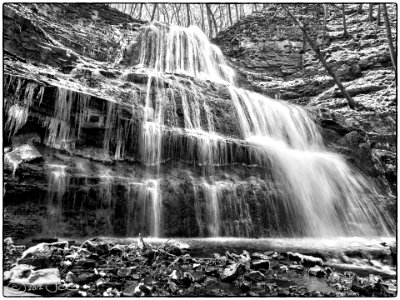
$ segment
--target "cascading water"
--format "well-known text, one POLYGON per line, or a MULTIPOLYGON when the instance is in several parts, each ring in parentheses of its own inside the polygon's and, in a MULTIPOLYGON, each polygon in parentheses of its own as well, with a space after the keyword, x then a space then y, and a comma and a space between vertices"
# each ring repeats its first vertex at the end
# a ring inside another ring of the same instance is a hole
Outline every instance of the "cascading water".
MULTIPOLYGON (((104 122, 104 137, 101 144, 104 155, 117 161, 125 159, 128 152, 136 154, 131 160, 139 161, 144 167, 140 173, 117 175, 109 170, 100 173, 99 208, 114 211, 106 214, 110 225, 117 217, 124 220, 127 235, 148 234, 156 237, 163 236, 165 220, 163 195, 166 191, 163 164, 172 160, 196 166, 196 176, 187 176, 193 192, 194 219, 200 236, 249 236, 260 235, 291 236, 319 236, 388 235, 390 231, 374 202, 376 192, 364 178, 349 167, 340 156, 326 151, 317 127, 304 109, 235 87, 234 71, 228 66, 219 48, 211 44, 201 30, 195 27, 183 28, 154 23, 143 27, 138 37, 141 44, 137 65, 128 67, 118 80, 128 81, 133 67, 136 73, 147 75, 143 99, 140 92, 134 92, 141 103, 118 103, 109 101, 103 106, 104 122), (225 87, 240 127, 241 140, 223 136, 216 129, 213 109, 200 88, 191 82, 187 77, 215 83, 225 87), (234 168, 236 163, 246 168, 259 167, 265 174, 261 176, 251 174, 246 181, 239 177, 221 174, 224 167, 234 168), (125 204, 122 216, 116 213, 116 203, 123 200, 125 204), (114 184, 124 191, 120 194, 114 184), (262 231, 255 227, 263 225, 262 231)), ((53 148, 69 150, 81 137, 83 124, 90 119, 89 108, 92 98, 59 87, 56 97, 54 116, 43 121, 48 128, 46 144, 53 148)), ((55 169, 49 178, 50 198, 59 203, 65 190, 65 169, 55 169)), ((25 122, 23 113, 15 113, 18 123, 25 122)))
MULTIPOLYGON (((374 205, 369 201, 365 194, 374 194, 367 181, 350 169, 343 159, 338 155, 324 151, 321 138, 315 125, 307 116, 303 109, 233 87, 230 87, 231 96, 238 112, 241 129, 246 140, 250 143, 255 145, 268 156, 272 164, 273 177, 276 181, 284 184, 286 196, 283 200, 288 214, 299 232, 313 236, 324 235, 332 236, 343 235, 352 231, 355 224, 359 224, 363 234, 370 235, 374 233, 370 224, 384 224, 381 215, 374 205)), ((383 226, 382 231, 387 234, 387 229, 383 226)))
MULTIPOLYGON (((370 225, 379 224, 381 232, 385 234, 389 233, 379 212, 366 195, 375 195, 367 181, 349 167, 340 156, 324 150, 321 137, 315 124, 302 108, 234 87, 233 71, 227 66, 219 49, 209 43, 204 34, 196 28, 181 28, 174 26, 167 27, 160 24, 151 24, 143 30, 140 64, 155 71, 165 73, 178 73, 192 76, 196 78, 228 83, 231 98, 235 106, 243 137, 250 144, 256 147, 257 159, 261 161, 267 158, 271 165, 273 179, 284 188, 283 206, 285 211, 284 217, 292 220, 292 230, 298 234, 315 236, 357 234, 371 235, 377 233, 370 225)), ((185 93, 181 91, 182 104, 185 118, 185 128, 186 132, 208 130, 208 134, 202 135, 202 142, 200 163, 209 164, 214 161, 212 147, 212 126, 203 129, 200 124, 198 114, 192 112, 198 110, 199 101, 188 102, 185 93)), ((211 185, 204 181, 205 195, 211 201, 208 205, 209 225, 209 235, 216 236, 220 234, 219 202, 216 188, 211 179, 211 185)))
POLYGON ((54 234, 54 236, 57 236, 56 228, 60 224, 62 216, 62 210, 63 198, 67 190, 68 186, 68 179, 66 171, 67 166, 63 165, 48 165, 49 170, 48 181, 48 193, 47 197, 48 215, 48 227, 47 227, 51 234, 54 234))

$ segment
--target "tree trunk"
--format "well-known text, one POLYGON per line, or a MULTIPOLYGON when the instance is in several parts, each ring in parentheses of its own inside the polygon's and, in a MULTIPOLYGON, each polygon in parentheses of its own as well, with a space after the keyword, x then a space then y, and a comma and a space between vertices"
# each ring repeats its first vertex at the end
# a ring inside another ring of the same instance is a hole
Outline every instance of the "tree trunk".
POLYGON ((320 50, 315 44, 312 40, 308 33, 301 22, 283 5, 283 7, 296 24, 302 31, 311 47, 312 47, 320 61, 332 77, 344 96, 345 96, 348 102, 350 108, 355 109, 356 104, 353 98, 351 97, 342 84, 339 78, 338 78, 333 70, 328 64, 321 53, 320 50))
POLYGON ((239 16, 238 4, 235 4, 236 16, 236 22, 239 21, 240 17, 239 16))
POLYGON ((326 27, 327 11, 327 4, 323 4, 324 17, 323 20, 323 40, 325 40, 326 32, 326 27))
POLYGON ((169 24, 170 24, 170 19, 168 10, 165 3, 164 5, 163 3, 163 8, 164 22, 165 22, 169 24))
POLYGON ((142 15, 142 12, 143 4, 140 4, 139 13, 138 19, 141 19, 142 15))
POLYGON ((369 8, 368 21, 371 22, 373 21, 373 4, 369 4, 369 8))
POLYGON ((135 5, 131 4, 130 5, 130 10, 129 15, 132 16, 132 12, 133 14, 135 7, 136 9, 136 3, 135 5))
POLYGON ((187 16, 187 26, 188 28, 191 24, 190 11, 189 4, 186 4, 187 16))
POLYGON ((357 12, 358 14, 362 14, 363 11, 362 6, 363 8, 363 4, 359 4, 358 11, 357 12))
POLYGON ((209 4, 204 4, 206 5, 207 15, 208 24, 209 30, 209 39, 212 39, 213 35, 213 30, 211 16, 211 10, 209 8, 209 4))
POLYGON ((223 17, 222 8, 221 4, 218 5, 220 18, 219 20, 220 22, 219 27, 219 31, 222 31, 223 25, 223 17))
POLYGON ((345 4, 342 4, 342 13, 343 23, 344 37, 346 37, 346 39, 349 35, 347 31, 346 21, 345 10, 345 4))
POLYGON ((153 9, 151 17, 151 21, 150 19, 151 22, 154 20, 155 14, 157 10, 157 7, 158 3, 155 3, 153 9))
POLYGON ((231 27, 233 25, 232 16, 232 14, 230 4, 227 4, 228 11, 228 15, 230 24, 231 27))
POLYGON ((204 18, 205 20, 204 15, 204 9, 203 4, 198 4, 200 5, 201 15, 201 24, 203 32, 205 32, 205 23, 204 18))
POLYGON ((391 30, 390 26, 389 19, 387 11, 387 8, 385 3, 382 3, 382 6, 384 19, 386 30, 387 38, 389 46, 390 55, 393 66, 395 70, 396 78, 397 76, 397 55, 393 45, 391 30))
POLYGON ((379 27, 381 22, 380 18, 381 12, 381 4, 378 4, 377 20, 376 26, 379 27))
POLYGON ((214 24, 215 34, 216 36, 218 32, 218 29, 216 21, 213 13, 212 12, 210 5, 211 4, 206 4, 207 9, 209 14, 210 17, 211 15, 212 24, 214 24))

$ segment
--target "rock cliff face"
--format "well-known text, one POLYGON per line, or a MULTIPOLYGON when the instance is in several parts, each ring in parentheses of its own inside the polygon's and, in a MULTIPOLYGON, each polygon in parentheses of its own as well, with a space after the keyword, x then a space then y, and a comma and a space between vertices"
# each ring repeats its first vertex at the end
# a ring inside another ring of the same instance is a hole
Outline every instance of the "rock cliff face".
MULTIPOLYGON (((5 150, 5 217, 4 226, 5 234, 21 239, 40 233, 59 236, 118 235, 124 236, 141 234, 157 236, 261 236, 306 234, 306 230, 296 225, 283 200, 285 187, 273 180, 272 162, 260 154, 259 147, 245 141, 237 105, 233 100, 232 88, 218 80, 208 80, 194 66, 182 67, 195 72, 171 72, 165 63, 142 53, 158 53, 164 50, 155 42, 158 34, 165 34, 162 24, 145 24, 100 4, 6 4, 4 8, 4 96, 6 117, 4 138, 5 150), (141 63, 163 71, 162 75, 146 71, 141 63)), ((304 63, 296 30, 286 21, 268 29, 271 37, 279 37, 276 41, 259 43, 245 36, 247 23, 234 25, 243 32, 233 37, 246 39, 238 49, 229 52, 228 44, 222 47, 230 56, 241 55, 237 63, 242 74, 247 75, 257 66, 259 75, 267 70, 269 78, 283 82, 287 76, 298 76, 304 63), (259 61, 246 61, 246 50, 259 57, 259 61), (287 30, 290 36, 281 38, 287 30)), ((372 135, 354 125, 340 124, 337 112, 320 104, 322 94, 312 100, 317 109, 314 118, 321 124, 330 147, 348 155, 357 167, 372 177, 382 176, 377 182, 384 191, 388 179, 395 179, 394 168, 390 169, 391 145, 371 153, 372 135), (388 160, 379 170, 375 166, 380 160, 388 160)), ((215 70, 224 78, 230 78, 226 68, 215 70)), ((222 60, 219 50, 211 47, 212 56, 222 60)), ((387 141, 376 135, 376 145, 386 145, 387 141)), ((178 29, 170 29, 170 34, 185 35, 178 29)), ((274 20, 281 20, 278 12, 274 12, 274 20)), ((257 79, 246 83, 256 87, 257 79)))
POLYGON ((168 74, 160 79, 126 66, 138 59, 138 30, 143 22, 131 19, 102 5, 33 4, 29 5, 6 5, 4 11, 7 30, 5 34, 5 109, 7 114, 5 139, 6 153, 5 180, 5 234, 21 238, 39 233, 52 235, 75 236, 105 234, 129 235, 138 233, 154 235, 154 226, 166 228, 159 234, 169 236, 192 236, 211 235, 214 229, 207 208, 211 191, 217 191, 203 179, 208 167, 200 167, 204 161, 212 165, 214 178, 225 178, 227 173, 241 183, 239 189, 232 183, 220 188, 226 192, 220 198, 230 203, 219 212, 226 223, 220 234, 241 236, 266 235, 264 220, 259 216, 257 196, 273 199, 276 192, 267 191, 259 182, 265 175, 252 159, 251 150, 241 138, 229 92, 225 86, 209 81, 200 81, 176 74, 168 74), (141 136, 143 120, 146 115, 146 99, 160 97, 161 92, 171 106, 165 108, 164 122, 169 128, 162 137, 162 166, 157 172, 161 179, 143 180, 150 171, 145 162, 152 163, 152 156, 161 150, 140 148, 146 142, 135 140, 141 136), (182 133, 186 120, 196 115, 200 127, 212 122, 214 131, 224 137, 213 140, 211 146, 203 145, 211 141, 195 132, 191 135, 182 133), (163 212, 155 221, 151 202, 156 201, 160 190, 163 191, 163 212), (236 193, 249 195, 245 216, 240 215, 243 198, 236 197, 236 193), (27 144, 35 145, 32 151, 39 152, 40 160, 26 154, 27 144), (187 102, 198 107, 188 111, 187 102), (206 158, 207 151, 220 154, 206 158), (222 157, 222 161, 207 161, 215 157, 222 157))
MULTIPOLYGON (((336 5, 328 5, 327 24, 325 34, 323 28, 323 12, 322 5, 293 5, 289 7, 303 23, 348 91, 359 105, 356 111, 347 108, 347 102, 303 38, 301 32, 282 8, 273 7, 245 18, 226 30, 218 34, 214 41, 222 50, 241 75, 242 85, 272 97, 287 100, 291 102, 306 105, 315 113, 323 130, 327 147, 342 154, 366 175, 379 179, 374 181, 389 194, 395 194, 397 187, 396 152, 396 112, 397 104, 395 74, 392 68, 383 20, 381 14, 381 23, 377 28, 376 21, 378 5, 373 6, 373 22, 368 21, 368 8, 365 4, 362 14, 358 14, 358 4, 346 5, 346 20, 349 36, 345 38, 343 31, 342 10, 336 5)), ((396 40, 397 17, 395 5, 388 5, 389 20, 392 26, 392 39, 396 40)))

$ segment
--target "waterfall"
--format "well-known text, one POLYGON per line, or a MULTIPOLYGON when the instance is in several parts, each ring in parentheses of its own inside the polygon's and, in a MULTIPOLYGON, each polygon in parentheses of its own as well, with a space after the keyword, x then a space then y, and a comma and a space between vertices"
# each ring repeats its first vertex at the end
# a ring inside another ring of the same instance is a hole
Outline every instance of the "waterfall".
MULTIPOLYGON (((290 218, 295 234, 314 236, 336 236, 352 234, 374 235, 378 233, 389 234, 381 214, 371 200, 377 194, 366 179, 348 166, 342 157, 324 150, 322 139, 317 127, 303 108, 235 87, 233 71, 228 67, 222 54, 216 46, 212 45, 201 31, 196 27, 184 28, 153 23, 143 29, 141 42, 140 65, 160 73, 176 73, 227 84, 232 101, 236 109, 238 120, 244 140, 257 149, 256 154, 258 160, 262 161, 266 158, 271 164, 272 179, 284 188, 284 196, 281 200, 284 211, 283 218, 290 218), (378 231, 373 227, 378 224, 378 231)), ((201 140, 199 149, 200 163, 208 165, 216 159, 213 149, 214 142, 212 121, 207 128, 200 124, 199 105, 203 105, 203 109, 207 111, 206 104, 193 99, 189 100, 183 88, 177 83, 184 114, 184 129, 187 134, 202 133, 193 137, 201 140)), ((221 197, 211 176, 214 170, 208 169, 206 176, 210 183, 203 181, 204 195, 208 200, 208 232, 212 237, 220 234, 220 216, 219 205, 221 197)), ((156 145, 161 140, 157 137, 151 144, 156 145)), ((277 222, 283 222, 278 217, 277 222)), ((160 149, 158 145, 153 149, 160 149)))
POLYGON ((144 27, 141 36, 140 64, 160 73, 179 73, 205 80, 211 80, 216 82, 233 81, 234 75, 233 70, 226 65, 222 52, 217 46, 210 44, 207 37, 199 28, 194 26, 187 28, 172 25, 170 26, 160 23, 154 22, 144 27))
MULTIPOLYGON (((165 219, 163 198, 167 180, 163 166, 168 161, 184 163, 196 170, 187 178, 193 192, 193 217, 200 236, 253 236, 257 234, 287 236, 320 236, 389 235, 392 228, 385 223, 383 214, 374 203, 378 195, 371 183, 349 166, 341 156, 325 149, 318 127, 303 108, 236 87, 234 70, 228 66, 219 48, 211 44, 201 30, 195 27, 184 28, 155 23, 141 27, 136 43, 140 43, 140 53, 126 53, 138 56, 135 64, 126 67, 119 80, 128 82, 133 68, 136 74, 145 75, 142 89, 133 93, 135 99, 122 103, 104 101, 101 112, 106 116, 98 122, 105 128, 100 147, 105 155, 117 161, 126 159, 129 151, 130 159, 141 164, 143 170, 116 176, 117 170, 103 170, 100 176, 98 195, 99 207, 109 209, 108 220, 110 224, 117 218, 123 219, 127 235, 147 234, 156 237, 164 236, 165 219), (216 130, 215 111, 200 87, 193 83, 192 79, 219 85, 225 89, 240 129, 240 139, 224 136, 216 130), (245 168, 249 174, 247 181, 234 174, 223 173, 226 167, 234 170, 236 165, 245 168), (123 202, 122 215, 115 213, 118 200, 123 202), (119 194, 113 185, 125 190, 119 194), (262 230, 255 227, 262 225, 262 230)), ((61 87, 57 91, 54 116, 43 121, 47 129, 47 146, 63 150, 73 149, 80 138, 84 125, 90 118, 89 108, 92 98, 61 87)), ((49 178, 49 197, 53 214, 59 217, 63 195, 67 187, 65 166, 53 166, 49 178)), ((25 120, 24 111, 14 107, 15 125, 10 126, 18 129, 25 120)))

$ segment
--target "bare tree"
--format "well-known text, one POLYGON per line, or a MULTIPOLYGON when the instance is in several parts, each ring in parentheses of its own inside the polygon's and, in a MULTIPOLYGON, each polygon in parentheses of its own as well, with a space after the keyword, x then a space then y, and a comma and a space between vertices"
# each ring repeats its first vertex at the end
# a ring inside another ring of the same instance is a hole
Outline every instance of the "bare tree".
POLYGON ((321 53, 320 50, 310 37, 303 24, 287 9, 285 5, 283 5, 283 7, 296 24, 302 31, 308 42, 316 54, 316 55, 327 71, 332 77, 335 82, 347 100, 350 108, 355 109, 356 104, 354 100, 346 90, 337 76, 331 67, 330 67, 321 53))
POLYGON ((159 3, 155 3, 153 7, 153 9, 151 17, 151 21, 155 20, 154 19, 158 4, 159 3))
POLYGON ((373 21, 373 4, 369 4, 369 8, 368 21, 371 22, 373 21))
POLYGON ((323 20, 323 40, 325 40, 326 32, 326 27, 327 11, 327 4, 323 4, 324 17, 323 20))
POLYGON ((236 21, 238 21, 240 19, 239 15, 238 4, 235 4, 236 16, 236 21))
POLYGON ((232 16, 231 8, 229 2, 227 5, 228 14, 230 25, 231 26, 233 25, 232 16))
POLYGON ((203 4, 198 4, 200 5, 201 17, 201 25, 203 32, 205 32, 205 28, 204 13, 204 9, 203 4))
POLYGON ((211 11, 209 7, 209 4, 205 4, 206 6, 207 12, 207 16, 209 31, 209 38, 211 39, 213 36, 213 29, 211 17, 211 11))
POLYGON ((378 4, 377 20, 376 26, 379 27, 381 22, 380 18, 381 12, 381 4, 378 4))
MULTIPOLYGON (((209 25, 211 29, 213 24, 214 25, 215 33, 216 36, 218 32, 218 29, 216 21, 213 13, 211 9, 211 4, 206 4, 206 6, 208 14, 207 13, 209 20, 209 25)), ((212 38, 212 34, 210 30, 211 36, 212 38)))
POLYGON ((347 30, 346 21, 345 9, 345 5, 343 2, 342 7, 342 11, 343 27, 344 32, 343 34, 345 38, 346 36, 346 39, 349 35, 347 30))
POLYGON ((396 52, 394 48, 393 43, 391 31, 388 14, 386 4, 384 3, 382 3, 383 14, 385 23, 387 38, 389 46, 389 50, 392 63, 395 70, 395 73, 397 77, 397 59, 396 52))
POLYGON ((142 15, 142 9, 144 4, 140 4, 139 13, 139 14, 138 18, 141 19, 142 15))
POLYGON ((191 24, 190 11, 189 4, 186 4, 187 20, 187 26, 188 28, 191 24))

